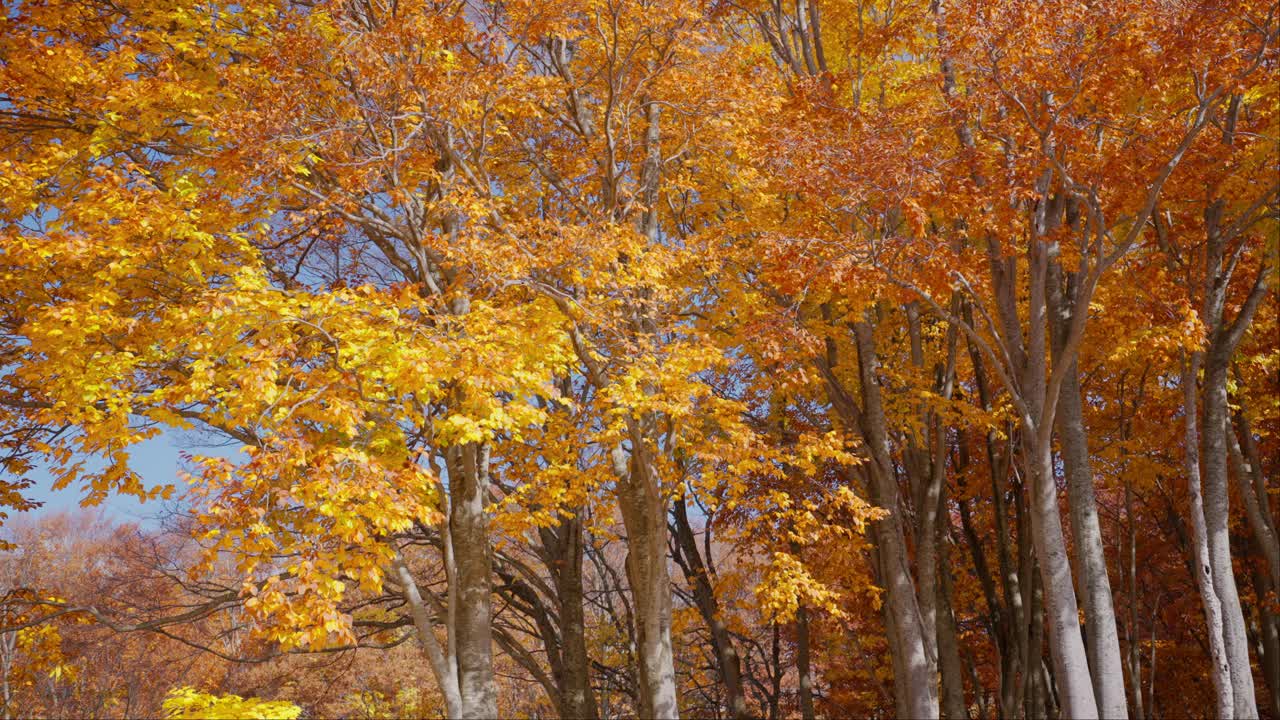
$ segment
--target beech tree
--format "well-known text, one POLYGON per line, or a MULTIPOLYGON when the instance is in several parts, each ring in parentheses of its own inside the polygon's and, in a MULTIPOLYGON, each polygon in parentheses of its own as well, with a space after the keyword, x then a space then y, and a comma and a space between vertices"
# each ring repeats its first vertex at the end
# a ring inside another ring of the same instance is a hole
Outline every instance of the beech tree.
POLYGON ((1280 714, 1280 541, 1273 507, 1280 418, 1277 331, 1280 4, 1263 2, 712 1, 256 0, 245 2, 23 0, 0 20, 0 521, 38 509, 34 483, 78 489, 87 506, 117 495, 176 502, 168 527, 111 540, 132 559, 61 574, 39 567, 99 554, 24 531, 0 538, 0 549, 26 569, 5 579, 0 644, 5 713, 23 702, 50 716, 99 704, 103 713, 304 712, 435 716, 694 717, 1147 718, 1198 706, 1223 718, 1280 714), (202 665, 198 683, 120 691, 104 648, 146 643, 202 665), (138 442, 163 435, 188 445, 180 478, 142 477, 138 442))

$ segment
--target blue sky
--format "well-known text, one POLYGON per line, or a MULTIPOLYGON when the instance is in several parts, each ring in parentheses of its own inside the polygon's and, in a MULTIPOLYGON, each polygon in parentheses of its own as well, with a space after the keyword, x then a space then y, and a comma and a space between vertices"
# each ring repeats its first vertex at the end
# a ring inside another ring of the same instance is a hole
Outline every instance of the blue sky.
MULTIPOLYGON (((181 467, 180 451, 186 449, 198 454, 217 455, 226 453, 216 448, 202 447, 189 433, 167 432, 133 446, 130 451, 131 467, 137 472, 148 487, 173 483, 179 496, 186 486, 177 475, 181 467)), ((34 518, 78 508, 84 493, 74 484, 62 490, 54 491, 52 477, 45 468, 39 467, 30 475, 36 484, 26 492, 30 498, 44 503, 41 507, 26 513, 10 513, 12 518, 23 517, 34 518)), ((99 507, 105 516, 118 522, 135 522, 146 525, 154 524, 154 517, 164 510, 165 503, 160 500, 144 503, 134 497, 112 495, 99 507)))

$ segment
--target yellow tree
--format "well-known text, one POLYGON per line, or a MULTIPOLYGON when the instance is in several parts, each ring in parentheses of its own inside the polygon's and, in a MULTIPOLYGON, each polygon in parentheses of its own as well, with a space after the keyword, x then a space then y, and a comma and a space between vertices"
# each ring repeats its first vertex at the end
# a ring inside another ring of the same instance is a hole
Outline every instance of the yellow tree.
POLYGON ((116 489, 147 494, 128 467, 127 446, 164 426, 212 428, 243 443, 246 462, 201 458, 196 490, 210 555, 224 549, 241 559, 247 606, 284 648, 319 647, 352 641, 350 618, 337 609, 349 582, 375 592, 392 566, 454 716, 492 716, 496 711, 490 655, 489 545, 484 504, 494 435, 515 432, 542 416, 529 399, 556 391, 547 381, 567 356, 553 324, 554 306, 489 275, 471 218, 488 214, 482 199, 456 186, 449 129, 479 118, 483 63, 460 64, 454 53, 480 30, 463 18, 463 8, 397 7, 398 19, 369 8, 256 5, 156 7, 140 4, 81 12, 31 3, 5 25, 12 58, 64 54, 72 64, 97 59, 95 75, 29 73, 35 62, 6 65, 12 130, 27 137, 10 162, 5 280, 15 300, 14 329, 27 345, 9 380, 18 387, 10 407, 30 411, 39 422, 73 426, 79 433, 39 447, 68 465, 61 484, 78 476, 72 452, 107 456, 106 470, 86 476, 94 500, 116 489), (447 596, 448 643, 437 643, 431 608, 400 563, 392 536, 416 526, 439 526, 450 587, 447 596), (311 101, 310 109, 263 102, 278 84, 311 101), (442 140, 401 146, 417 132, 442 140), (30 284, 51 274, 61 282, 30 284))

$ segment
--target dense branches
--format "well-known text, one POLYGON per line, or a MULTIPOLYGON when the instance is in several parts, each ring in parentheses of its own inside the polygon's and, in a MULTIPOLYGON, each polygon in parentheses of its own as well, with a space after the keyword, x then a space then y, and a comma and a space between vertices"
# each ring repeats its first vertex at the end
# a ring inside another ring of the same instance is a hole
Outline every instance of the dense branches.
MULTIPOLYGON (((185 460, 184 490, 168 528, 116 534, 99 564, 52 573, 63 548, 25 522, 6 539, 0 657, 6 715, 23 702, 42 714, 157 711, 159 685, 84 683, 104 671, 91 648, 153 642, 175 657, 204 658, 200 677, 227 693, 301 699, 298 688, 263 679, 304 667, 333 691, 307 710, 343 714, 607 717, 1145 717, 1200 705, 1225 718, 1280 714, 1280 552, 1275 511, 1280 398, 1277 280, 1280 7, 1272 2, 704 2, 666 0, 114 2, 32 1, 5 11, 0 43, 0 509, 28 512, 35 478, 80 489, 91 505, 115 494, 171 498, 177 478, 141 477, 131 451, 153 436, 231 443, 185 460)), ((169 704, 207 699, 184 689, 169 704)))

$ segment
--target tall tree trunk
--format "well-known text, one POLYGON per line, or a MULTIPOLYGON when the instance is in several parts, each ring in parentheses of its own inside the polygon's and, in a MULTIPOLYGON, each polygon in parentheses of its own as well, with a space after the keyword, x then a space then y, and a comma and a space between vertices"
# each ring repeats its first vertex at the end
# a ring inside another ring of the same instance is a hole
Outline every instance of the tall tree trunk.
POLYGON ((798 691, 802 720, 815 720, 815 711, 813 695, 810 650, 810 632, 807 609, 800 607, 797 612, 796 630, 797 634, 797 670, 799 674, 799 687, 798 691))
MULTIPOLYGON (((937 588, 938 597, 937 642, 942 692, 942 711, 947 720, 969 720, 969 715, 966 703, 957 629, 952 606, 952 585, 949 538, 950 534, 950 518, 942 511, 939 532, 938 556, 940 576, 937 588)), ((939 498, 940 504, 945 511, 945 496, 939 498)), ((980 688, 975 688, 975 692, 980 692, 980 688)))
POLYGON ((1248 640, 1231 558, 1229 531, 1229 506, 1227 434, 1229 430, 1227 387, 1228 356, 1212 350, 1206 358, 1203 393, 1204 403, 1201 439, 1201 460, 1203 468, 1204 513, 1213 585, 1221 605, 1226 657, 1230 670, 1234 716, 1246 720, 1259 717, 1248 649, 1248 640))
POLYGON ((583 521, 580 514, 569 518, 562 517, 560 526, 555 533, 561 562, 554 573, 559 610, 563 668, 561 682, 562 716, 569 720, 593 720, 599 716, 590 683, 589 660, 586 644, 584 606, 583 560, 584 552, 583 521))
MULTIPOLYGON (((655 434, 655 417, 647 416, 642 419, 631 417, 627 420, 629 451, 619 445, 613 449, 611 458, 616 479, 616 494, 627 535, 626 572, 632 595, 639 676, 639 708, 643 717, 667 720, 679 717, 671 634, 672 590, 668 567, 668 547, 667 504, 649 441, 655 434)), ((660 241, 658 202, 662 171, 660 105, 643 95, 638 101, 645 112, 644 162, 640 170, 637 189, 643 208, 637 221, 637 229, 654 245, 660 241)), ((637 331, 656 335, 655 320, 644 310, 639 307, 633 309, 637 331)))
POLYGON ((1254 569, 1253 576, 1255 595, 1259 600, 1256 607, 1258 619, 1258 626, 1256 632, 1260 663, 1269 693, 1269 710, 1272 718, 1280 718, 1280 623, 1277 623, 1277 615, 1268 608, 1268 602, 1264 599, 1276 592, 1275 587, 1264 574, 1254 569))
MULTIPOLYGON (((989 238, 988 250, 994 283, 995 304, 1003 331, 1000 356, 1005 357, 1003 381, 1019 411, 1021 430, 1022 463, 1029 483, 1032 538, 1038 561, 1049 622, 1049 647, 1064 713, 1069 717, 1097 718, 1098 709, 1084 643, 1081 638, 1078 607, 1059 508, 1052 459, 1053 430, 1061 378, 1059 364, 1052 375, 1049 371, 1050 325, 1047 291, 1050 263, 1059 251, 1048 235, 1049 219, 1057 216, 1059 200, 1048 195, 1053 173, 1046 169, 1036 187, 1041 201, 1035 206, 1032 238, 1026 253, 1028 286, 1024 343, 1024 325, 1018 310, 1017 258, 1004 256, 997 240, 989 238)), ((1064 345, 1064 363, 1072 362, 1079 333, 1064 345)), ((1037 675, 1033 657, 1026 671, 1037 675)), ((988 351, 995 362, 1002 363, 993 351, 988 351)))
POLYGON ((871 536, 879 586, 885 588, 886 601, 882 606, 894 675, 895 701, 898 716, 935 719, 938 715, 938 689, 937 666, 931 630, 926 634, 919 601, 911 575, 903 518, 903 507, 891 457, 887 423, 881 397, 877 354, 871 323, 874 312, 867 310, 863 320, 851 323, 857 354, 861 404, 849 393, 834 372, 837 362, 834 342, 828 338, 826 355, 814 358, 826 382, 827 395, 842 422, 861 437, 870 460, 858 468, 873 503, 889 511, 887 516, 873 523, 871 536))
POLYGON ((426 655, 438 688, 445 700, 447 716, 451 719, 463 718, 462 702, 458 686, 457 666, 453 657, 445 652, 435 635, 433 616, 401 553, 397 550, 393 562, 394 578, 401 588, 401 593, 410 609, 419 643, 426 655))
POLYGON ((1148 693, 1146 705, 1146 720, 1151 720, 1156 717, 1156 711, 1155 692, 1157 680, 1157 619, 1159 602, 1157 598, 1156 606, 1152 610, 1150 623, 1151 631, 1151 637, 1148 656, 1149 656, 1148 665, 1150 680, 1148 684, 1148 693))
MULTIPOLYGON (((928 408, 921 408, 919 412, 923 438, 909 432, 903 454, 904 465, 909 482, 912 505, 915 511, 915 575, 919 591, 917 596, 927 655, 936 665, 938 658, 937 650, 938 516, 940 509, 939 499, 945 477, 945 449, 940 418, 928 408)), ((925 372, 919 311, 915 302, 905 306, 912 363, 918 372, 925 372)), ((939 377, 935 383, 935 390, 945 398, 949 395, 949 378, 939 377)), ((951 339, 954 344, 954 332, 951 339)))
POLYGON ((902 519, 902 505, 890 455, 887 423, 881 399, 878 371, 879 362, 870 321, 861 321, 853 325, 858 354, 860 381, 863 396, 862 433, 870 448, 871 460, 868 464, 877 504, 889 511, 889 515, 874 524, 883 569, 888 605, 899 647, 898 663, 894 667, 895 676, 903 679, 906 715, 913 718, 937 718, 939 713, 936 660, 930 653, 932 642, 927 638, 919 604, 911 576, 902 519))
POLYGON ((1234 415, 1238 432, 1228 430, 1228 439, 1237 481, 1237 489, 1244 502, 1253 539, 1264 561, 1261 571, 1254 571, 1255 594, 1258 598, 1258 643, 1263 675, 1269 691, 1271 715, 1280 719, 1280 620, 1266 598, 1280 591, 1280 546, 1270 505, 1260 455, 1243 409, 1234 415))
MULTIPOLYGON (((893 679, 893 695, 896 717, 904 718, 911 717, 910 700, 911 692, 906 677, 906 673, 900 670, 904 665, 901 635, 897 627, 897 622, 892 603, 882 602, 880 608, 889 649, 889 656, 893 679)), ((885 565, 885 554, 881 547, 881 534, 877 531, 872 534, 871 541, 877 587, 888 588, 888 571, 885 565)))
POLYGON ((489 475, 489 446, 485 443, 473 443, 447 450, 451 501, 449 527, 456 567, 457 605, 455 623, 450 638, 456 638, 456 651, 462 719, 497 717, 497 694, 492 665, 491 596, 492 561, 484 503, 488 493, 489 475))
POLYGON ((1264 575, 1272 588, 1280 587, 1280 537, 1277 533, 1264 478, 1261 462, 1250 426, 1242 411, 1234 413, 1235 425, 1239 430, 1238 434, 1230 429, 1226 432, 1235 472, 1237 490, 1244 503, 1249 526, 1256 544, 1264 560, 1264 575))
POLYGON ((1029 624, 1027 631, 1026 653, 1024 657, 1023 696, 1024 718, 1046 718, 1044 676, 1042 672, 1044 643, 1044 604, 1043 586, 1034 568, 1029 568, 1026 574, 1028 581, 1024 583, 1025 601, 1028 612, 1029 624))
MULTIPOLYGON (((1066 370, 1060 392, 1056 422, 1067 484, 1073 543, 1078 565, 1083 575, 1082 603, 1086 619, 1088 662, 1099 711, 1104 718, 1120 720, 1127 717, 1124 677, 1115 613, 1094 489, 1079 377, 1078 362, 1072 361, 1066 370)), ((1055 264, 1049 269, 1049 302, 1053 325, 1053 355, 1055 360, 1061 357, 1072 320, 1071 309, 1074 304, 1072 277, 1055 264)))
POLYGON ((1003 583, 1012 625, 1010 661, 1007 686, 1002 686, 1002 718, 1016 718, 1025 702, 1026 683, 1021 681, 1032 667, 1030 653, 1030 631, 1032 623, 1033 608, 1029 599, 1030 587, 1035 581, 1035 568, 1024 483, 1018 481, 1014 486, 1014 514, 1017 544, 1017 563, 1015 567, 1008 550, 1008 522, 1003 516, 1003 497, 997 498, 1001 513, 997 515, 997 531, 1001 536, 1002 564, 1006 565, 1003 583))
POLYGON ((1057 491, 1053 476, 1049 443, 1029 443, 1025 450, 1030 461, 1032 535, 1039 566, 1049 624, 1050 653, 1061 690, 1063 711, 1071 718, 1097 718, 1098 714, 1087 657, 1080 633, 1079 615, 1057 502, 1057 491))
POLYGON ((1126 574, 1128 602, 1127 634, 1128 656, 1128 667, 1132 701, 1132 716, 1136 719, 1144 718, 1141 666, 1140 638, 1137 617, 1138 592, 1137 587, 1137 554, 1136 550, 1137 534, 1134 520, 1132 483, 1126 474, 1125 483, 1125 500, 1127 532, 1126 574))
MULTIPOLYGON (((1217 198, 1205 210, 1205 260, 1202 290, 1201 318, 1208 335, 1207 351, 1194 354, 1189 378, 1184 374, 1184 386, 1194 386, 1196 365, 1202 362, 1204 373, 1201 389, 1203 416, 1200 420, 1198 469, 1203 483, 1203 513, 1210 578, 1219 604, 1224 654, 1231 690, 1233 716, 1248 719, 1259 717, 1249 657, 1247 633, 1232 564, 1229 533, 1228 436, 1232 434, 1227 385, 1230 361, 1266 293, 1270 271, 1265 260, 1234 320, 1228 321, 1225 313, 1228 292, 1240 253, 1247 247, 1240 234, 1259 218, 1252 209, 1232 222, 1224 222, 1225 200, 1217 198), (1229 255, 1228 246, 1239 239, 1240 244, 1229 255)), ((1233 95, 1222 123, 1222 144, 1229 146, 1234 142, 1236 122, 1242 107, 1242 97, 1233 95)), ((1191 411, 1193 403, 1187 403, 1185 410, 1191 411)))
MULTIPOLYGON (((935 617, 934 622, 936 659, 940 671, 943 715, 952 720, 967 720, 968 716, 955 620, 951 600, 952 593, 950 553, 951 524, 946 483, 948 456, 947 433, 941 416, 935 409, 924 413, 925 427, 930 429, 930 452, 923 457, 927 460, 927 481, 917 507, 933 508, 926 521, 921 523, 921 538, 926 531, 932 534, 935 559, 933 567, 935 617)), ((946 337, 946 361, 935 365, 935 391, 946 400, 951 400, 954 387, 959 329, 953 324, 949 324, 946 337)), ((914 304, 908 308, 911 324, 912 360, 918 366, 922 365, 922 352, 918 317, 914 304)), ((960 309, 961 298, 958 293, 951 300, 951 310, 953 314, 960 309)), ((926 562, 925 557, 917 556, 918 565, 926 562)), ((922 582, 922 593, 926 591, 922 582)))
POLYGON ((1211 663, 1211 677, 1217 697, 1217 715, 1222 720, 1234 717, 1234 694, 1224 637, 1221 604, 1214 585, 1201 484, 1199 423, 1196 382, 1202 355, 1197 352, 1184 361, 1181 380, 1183 393, 1184 435, 1184 464, 1191 504, 1192 550, 1196 582, 1205 612, 1211 663))
MULTIPOLYGON (((994 609, 992 622, 997 645, 1000 650, 1000 681, 997 712, 1001 718, 1016 718, 1022 703, 1020 696, 1022 685, 1018 680, 1024 666, 1026 644, 1023 640, 1026 631, 1019 577, 1020 568, 1014 566, 1009 544, 1014 535, 1009 526, 1006 496, 1012 449, 1019 442, 1016 428, 1010 428, 1010 438, 1002 452, 999 433, 992 429, 985 434, 985 445, 995 523, 996 552, 1004 604, 994 601, 994 591, 987 591, 994 609)), ((993 401, 984 355, 970 338, 966 338, 981 407, 990 411, 993 401)), ((1015 501, 1018 543, 1021 547, 1029 536, 1023 520, 1023 494, 1019 483, 1015 501)), ((975 564, 982 568, 986 562, 976 562, 981 556, 975 532, 966 525, 966 534, 971 536, 970 543, 974 549, 975 564)), ((972 307, 966 302, 961 309, 964 321, 972 327, 973 321, 972 307)), ((1029 577, 1023 564, 1022 578, 1029 577)), ((966 510, 962 504, 962 521, 966 510)))
MULTIPOLYGON (((1027 350, 1022 370, 1023 457, 1030 483, 1030 500, 1032 535, 1040 570, 1049 625, 1049 644, 1054 672, 1060 687, 1063 712, 1071 718, 1097 718, 1098 712, 1086 651, 1081 637, 1078 606, 1062 525, 1052 461, 1054 409, 1058 399, 1053 393, 1048 367, 1050 321, 1047 295, 1050 260, 1055 250, 1046 242, 1034 236, 1028 252, 1029 289, 1027 350)), ((1047 173, 1041 184, 1042 206, 1048 204, 1047 173)), ((1041 216, 1036 223, 1037 227, 1045 227, 1041 216)))
POLYGON ((612 459, 617 480, 617 496, 627 534, 626 571, 633 601, 640 686, 639 691, 641 717, 665 720, 679 718, 671 633, 672 595, 667 563, 667 507, 640 428, 640 421, 629 420, 631 452, 615 447, 612 459))
POLYGON ((771 688, 768 694, 769 702, 769 719, 774 720, 780 719, 780 711, 781 689, 783 671, 781 665, 781 627, 775 623, 772 627, 771 658, 771 688))

